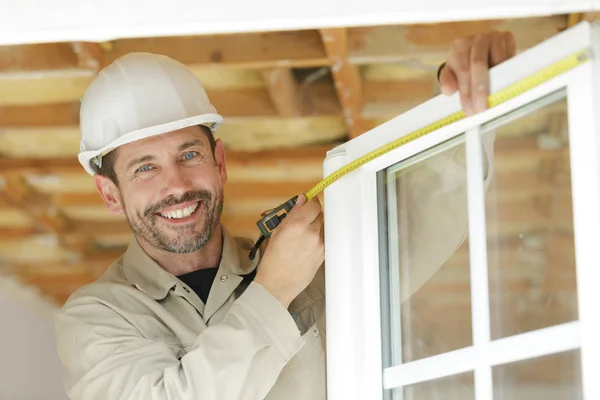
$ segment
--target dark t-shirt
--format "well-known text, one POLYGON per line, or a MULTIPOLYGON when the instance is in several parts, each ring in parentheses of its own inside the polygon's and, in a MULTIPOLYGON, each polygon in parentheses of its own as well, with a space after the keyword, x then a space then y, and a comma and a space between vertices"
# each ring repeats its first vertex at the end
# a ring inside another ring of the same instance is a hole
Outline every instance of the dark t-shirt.
MULTIPOLYGON (((203 269, 178 276, 179 279, 190 287, 200 298, 204 304, 206 304, 211 288, 218 271, 218 267, 213 268, 203 269)), ((243 282, 249 284, 254 278, 256 274, 256 269, 249 274, 244 276, 243 277, 243 282)))
POLYGON ((218 271, 218 267, 213 268, 203 269, 178 276, 179 279, 190 287, 200 298, 204 304, 206 304, 211 287, 218 271))

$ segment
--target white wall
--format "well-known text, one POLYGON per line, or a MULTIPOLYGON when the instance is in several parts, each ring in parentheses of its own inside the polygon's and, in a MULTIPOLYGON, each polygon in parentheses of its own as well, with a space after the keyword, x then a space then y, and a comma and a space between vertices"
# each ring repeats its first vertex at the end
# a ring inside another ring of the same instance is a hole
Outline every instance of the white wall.
MULTIPOLYGON (((4 290, 0 284, 0 400, 67 400, 62 384, 62 373, 61 366, 55 351, 54 332, 51 317, 43 312, 39 312, 27 304, 14 298, 14 290, 10 291, 4 290)), ((20 290, 27 291, 26 287, 20 290)))

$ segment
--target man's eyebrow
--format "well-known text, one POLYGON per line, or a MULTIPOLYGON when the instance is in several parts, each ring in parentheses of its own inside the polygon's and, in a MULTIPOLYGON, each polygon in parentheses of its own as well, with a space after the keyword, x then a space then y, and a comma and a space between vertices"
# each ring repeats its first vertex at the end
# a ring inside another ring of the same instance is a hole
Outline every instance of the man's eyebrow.
POLYGON ((127 170, 131 169, 134 166, 138 164, 146 162, 151 161, 154 157, 150 155, 148 155, 138 158, 135 159, 129 162, 127 166, 127 170))
POLYGON ((179 151, 182 151, 186 149, 197 145, 201 145, 203 144, 202 141, 198 140, 192 140, 184 143, 179 147, 179 151))

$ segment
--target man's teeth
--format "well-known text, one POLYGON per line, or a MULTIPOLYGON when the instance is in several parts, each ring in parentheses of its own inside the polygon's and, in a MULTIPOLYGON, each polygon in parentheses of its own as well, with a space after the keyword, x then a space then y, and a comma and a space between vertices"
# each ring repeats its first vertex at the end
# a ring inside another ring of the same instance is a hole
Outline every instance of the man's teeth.
POLYGON ((183 209, 172 211, 168 211, 160 212, 160 215, 167 218, 172 219, 179 219, 188 217, 195 211, 198 206, 198 203, 195 204, 187 207, 183 209))

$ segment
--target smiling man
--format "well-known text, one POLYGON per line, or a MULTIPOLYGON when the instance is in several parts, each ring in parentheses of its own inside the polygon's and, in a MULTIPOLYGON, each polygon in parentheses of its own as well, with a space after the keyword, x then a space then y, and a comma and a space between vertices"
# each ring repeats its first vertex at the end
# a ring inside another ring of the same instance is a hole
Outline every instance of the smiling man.
MULTIPOLYGON (((216 144, 210 129, 202 125, 196 125, 177 130, 170 135, 159 135, 124 145, 104 157, 104 166, 100 168, 97 180, 98 189, 110 211, 117 213, 124 212, 140 246, 154 259, 169 266, 169 270, 176 275, 197 270, 198 259, 210 264, 218 260, 209 260, 204 257, 198 258, 195 251, 207 251, 207 246, 216 230, 220 229, 219 220, 223 206, 223 185, 226 180, 226 174, 223 149, 220 141, 216 144), (191 254, 188 267, 184 261, 179 267, 172 263, 185 260, 182 256, 171 258, 172 253, 191 254), (103 175, 111 179, 103 179, 103 175)), ((140 58, 145 56, 135 55, 140 58)))
MULTIPOLYGON (((56 317, 57 349, 64 366, 66 391, 71 399, 93 400, 146 399, 250 400, 309 399, 326 399, 324 250, 321 207, 317 199, 307 202, 301 195, 295 207, 251 261, 248 256, 253 240, 233 237, 220 222, 224 202, 223 189, 227 181, 226 157, 222 142, 213 135, 222 119, 211 104, 200 81, 182 64, 162 55, 134 53, 121 57, 101 71, 86 92, 81 105, 81 150, 78 160, 94 180, 99 194, 110 212, 125 216, 134 235, 128 248, 98 280, 74 292, 56 317)), ((463 107, 470 113, 483 110, 488 84, 488 68, 514 55, 514 40, 510 34, 495 33, 460 39, 452 44, 447 63, 438 74, 444 93, 459 91, 463 107)))

